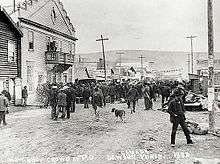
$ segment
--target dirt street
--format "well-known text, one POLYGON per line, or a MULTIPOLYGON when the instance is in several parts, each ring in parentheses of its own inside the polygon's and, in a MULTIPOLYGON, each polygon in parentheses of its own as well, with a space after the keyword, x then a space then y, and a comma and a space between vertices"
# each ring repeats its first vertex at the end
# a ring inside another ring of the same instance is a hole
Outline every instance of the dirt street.
MULTIPOLYGON (((206 135, 191 135, 195 145, 187 145, 184 135, 182 131, 177 131, 176 144, 175 148, 170 148, 170 139, 171 127, 168 114, 157 110, 160 106, 160 102, 154 102, 154 110, 144 111, 143 100, 139 100, 135 114, 130 114, 130 109, 127 109, 127 104, 107 104, 107 107, 101 109, 100 119, 95 118, 92 108, 84 110, 82 105, 77 105, 76 113, 72 113, 70 120, 62 120, 54 121, 50 119, 50 108, 46 109, 34 108, 28 110, 11 113, 7 115, 7 119, 8 125, 4 127, 0 126, 0 163, 68 163, 109 164, 131 164, 154 163, 159 163, 164 164, 169 163, 182 164, 190 164, 197 159, 209 163, 220 162, 220 139, 210 134, 206 135), (111 110, 112 106, 126 111, 126 122, 124 123, 116 120, 111 110)), ((188 119, 201 123, 208 123, 208 116, 207 112, 187 112, 186 114, 188 119)))

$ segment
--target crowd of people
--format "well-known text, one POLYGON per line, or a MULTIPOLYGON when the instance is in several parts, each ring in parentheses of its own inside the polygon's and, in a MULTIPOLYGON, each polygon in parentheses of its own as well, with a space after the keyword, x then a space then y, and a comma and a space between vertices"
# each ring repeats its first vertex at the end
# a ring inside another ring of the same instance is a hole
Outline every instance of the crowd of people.
MULTIPOLYGON (((65 85, 61 84, 45 84, 38 87, 39 100, 43 101, 44 107, 48 107, 49 104, 52 108, 51 117, 55 120, 57 120, 59 113, 62 113, 61 118, 70 118, 70 113, 75 111, 75 104, 80 101, 83 101, 84 108, 89 108, 90 104, 94 110, 95 115, 98 115, 97 111, 98 107, 104 107, 108 103, 114 104, 116 101, 125 102, 127 103, 128 108, 131 108, 131 114, 135 112, 137 103, 140 98, 144 98, 145 111, 146 110, 152 109, 154 101, 161 96, 163 101, 161 103, 163 108, 167 104, 173 90, 181 85, 176 81, 125 81, 121 82, 113 81, 109 83, 104 82, 92 83, 69 83, 65 85)), ((182 92, 185 94, 184 87, 186 88, 187 84, 185 83, 181 83, 182 92)))
MULTIPOLYGON (((173 125, 171 139, 171 144, 175 146, 175 141, 176 131, 179 124, 180 124, 183 130, 187 140, 188 145, 192 143, 189 133, 185 123, 185 112, 184 105, 185 98, 188 88, 187 83, 180 83, 176 81, 148 81, 144 80, 142 81, 125 81, 121 82, 113 81, 109 83, 104 82, 94 83, 69 83, 65 85, 59 84, 50 84, 48 83, 37 87, 37 91, 39 96, 38 99, 43 102, 45 108, 46 107, 51 106, 51 118, 54 120, 58 120, 58 118, 69 119, 71 112, 75 112, 76 108, 76 101, 81 99, 83 100, 84 108, 89 108, 90 104, 94 111, 95 116, 99 117, 100 109, 106 106, 106 103, 110 103, 113 104, 117 101, 127 104, 127 107, 131 109, 130 112, 132 114, 136 112, 136 105, 139 99, 144 98, 144 110, 149 110, 153 108, 153 103, 157 98, 161 97, 161 104, 162 108, 165 106, 169 106, 167 111, 170 115, 170 120, 173 125)), ((0 95, 0 124, 3 120, 3 124, 6 125, 5 116, 7 112, 7 108, 11 99, 10 94, 6 91, 2 91, 0 95)), ((26 85, 22 90, 23 106, 27 106, 28 93, 26 85)))

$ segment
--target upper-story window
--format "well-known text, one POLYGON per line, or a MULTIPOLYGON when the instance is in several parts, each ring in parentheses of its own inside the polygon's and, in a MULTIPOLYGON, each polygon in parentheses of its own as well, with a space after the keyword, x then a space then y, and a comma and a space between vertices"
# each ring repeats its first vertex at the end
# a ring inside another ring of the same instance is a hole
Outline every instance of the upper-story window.
POLYGON ((58 46, 59 48, 59 42, 53 38, 51 37, 47 37, 47 43, 46 41, 47 46, 46 44, 47 48, 47 51, 59 51, 58 46))
POLYGON ((30 50, 34 50, 34 32, 33 31, 29 31, 28 34, 28 49, 30 50))
POLYGON ((10 40, 8 42, 8 62, 15 62, 15 42, 10 40))
POLYGON ((69 42, 69 52, 71 55, 72 52, 72 47, 73 49, 72 45, 72 44, 73 43, 69 42))

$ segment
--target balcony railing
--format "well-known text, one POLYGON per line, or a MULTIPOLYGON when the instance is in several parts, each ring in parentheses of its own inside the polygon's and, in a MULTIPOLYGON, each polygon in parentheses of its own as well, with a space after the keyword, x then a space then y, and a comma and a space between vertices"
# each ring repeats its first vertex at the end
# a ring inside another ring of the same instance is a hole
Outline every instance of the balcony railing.
POLYGON ((46 50, 45 55, 46 64, 65 64, 72 65, 74 60, 73 59, 73 55, 68 53, 66 53, 55 51, 47 51, 46 50))

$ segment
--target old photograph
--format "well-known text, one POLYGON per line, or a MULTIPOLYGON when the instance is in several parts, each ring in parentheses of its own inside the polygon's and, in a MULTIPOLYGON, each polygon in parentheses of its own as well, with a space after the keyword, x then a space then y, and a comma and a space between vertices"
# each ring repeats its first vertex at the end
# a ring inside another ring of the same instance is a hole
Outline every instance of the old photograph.
POLYGON ((0 0, 0 164, 168 164, 220 164, 220 0, 214 0, 0 0))

